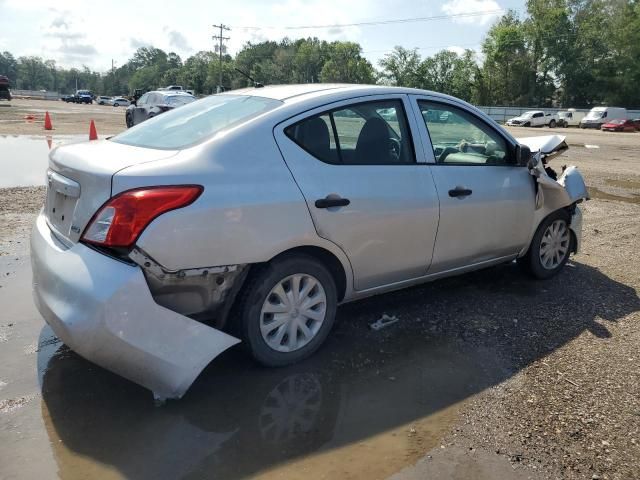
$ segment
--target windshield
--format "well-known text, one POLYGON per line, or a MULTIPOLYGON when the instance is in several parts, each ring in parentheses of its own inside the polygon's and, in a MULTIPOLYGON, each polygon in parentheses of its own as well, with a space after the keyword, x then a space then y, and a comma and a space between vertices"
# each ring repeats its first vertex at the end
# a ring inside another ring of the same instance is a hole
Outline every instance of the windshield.
POLYGON ((559 115, 561 118, 569 117, 572 115, 568 112, 561 112, 559 115))
POLYGON ((602 118, 605 113, 605 111, 603 110, 591 110, 586 116, 585 118, 590 119, 597 119, 602 118))
POLYGON ((519 116, 522 118, 528 118, 532 117, 535 112, 529 111, 530 112, 525 112, 521 115, 519 116))
POLYGON ((175 109, 144 122, 115 136, 111 140, 118 143, 151 148, 164 149, 181 149, 198 143, 225 129, 232 127, 256 117, 281 105, 281 101, 255 96, 213 95, 180 108, 175 109))
POLYGON ((185 105, 191 103, 197 99, 189 95, 176 95, 172 96, 166 97, 166 105, 177 106, 185 105))
POLYGON ((615 124, 622 124, 626 121, 622 119, 615 119, 613 120, 612 120, 608 123, 615 124))

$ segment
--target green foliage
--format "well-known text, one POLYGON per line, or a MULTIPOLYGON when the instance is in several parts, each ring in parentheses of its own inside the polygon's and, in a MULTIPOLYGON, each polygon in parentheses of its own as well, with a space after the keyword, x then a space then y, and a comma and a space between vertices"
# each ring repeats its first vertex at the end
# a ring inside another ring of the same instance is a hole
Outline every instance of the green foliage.
POLYGON ((460 53, 444 50, 424 59, 417 51, 397 46, 379 61, 379 72, 363 57, 360 44, 341 41, 329 42, 315 38, 247 43, 235 56, 223 55, 221 64, 219 54, 209 51, 201 51, 183 61, 177 54, 152 47, 139 48, 127 62, 105 73, 94 72, 86 67, 67 69, 60 68, 54 61, 31 56, 16 58, 9 52, 0 52, 0 74, 7 75, 15 89, 43 89, 69 93, 78 88, 90 89, 97 94, 120 95, 129 93, 138 88, 152 89, 177 83, 200 94, 214 93, 220 83, 224 89, 244 88, 253 84, 238 68, 262 84, 334 82, 355 83, 377 83, 429 89, 449 94, 481 105, 560 106, 585 107, 600 104, 640 107, 640 0, 526 0, 527 13, 522 18, 510 10, 492 25, 482 43, 482 59, 470 50, 460 53))

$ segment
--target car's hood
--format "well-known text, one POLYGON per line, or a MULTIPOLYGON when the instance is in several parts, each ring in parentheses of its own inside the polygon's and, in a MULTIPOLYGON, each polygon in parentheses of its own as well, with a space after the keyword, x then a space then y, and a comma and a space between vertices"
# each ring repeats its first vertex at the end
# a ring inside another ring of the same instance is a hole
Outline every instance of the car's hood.
POLYGON ((529 147, 532 153, 539 152, 542 157, 553 157, 567 150, 568 146, 566 142, 566 136, 558 135, 548 135, 544 136, 519 138, 515 138, 519 143, 528 147, 529 147))
POLYGON ((510 119, 507 121, 524 121, 528 119, 529 118, 525 117, 518 116, 510 119))

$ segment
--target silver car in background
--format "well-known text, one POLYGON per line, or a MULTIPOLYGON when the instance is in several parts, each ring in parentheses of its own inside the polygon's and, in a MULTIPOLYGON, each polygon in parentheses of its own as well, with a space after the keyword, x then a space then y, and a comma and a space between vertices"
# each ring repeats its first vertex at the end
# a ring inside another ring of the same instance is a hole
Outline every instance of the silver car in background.
POLYGON ((581 214, 577 204, 588 197, 584 183, 575 167, 569 167, 555 180, 543 162, 567 148, 563 137, 553 136, 518 141, 478 109, 458 99, 427 91, 387 87, 318 84, 265 87, 214 95, 158 116, 107 140, 61 146, 50 152, 47 203, 38 218, 31 237, 35 300, 40 312, 61 340, 80 355, 150 389, 157 398, 180 398, 211 359, 241 340, 255 360, 273 367, 300 361, 317 350, 332 329, 338 304, 432 280, 516 260, 537 279, 555 276, 581 244, 581 214))

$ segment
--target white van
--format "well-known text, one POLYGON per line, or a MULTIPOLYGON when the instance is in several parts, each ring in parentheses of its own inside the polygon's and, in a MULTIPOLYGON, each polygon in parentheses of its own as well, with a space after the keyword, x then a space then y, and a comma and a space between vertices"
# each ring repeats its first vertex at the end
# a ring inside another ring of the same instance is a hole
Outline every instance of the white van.
POLYGON ((625 108, 615 107, 593 107, 588 113, 580 122, 580 128, 595 128, 600 129, 602 124, 606 123, 614 119, 627 119, 627 112, 625 108))
POLYGON ((585 117, 586 113, 577 111, 573 108, 570 108, 566 111, 562 111, 558 112, 558 126, 563 127, 576 126, 576 127, 580 125, 581 120, 585 117))

